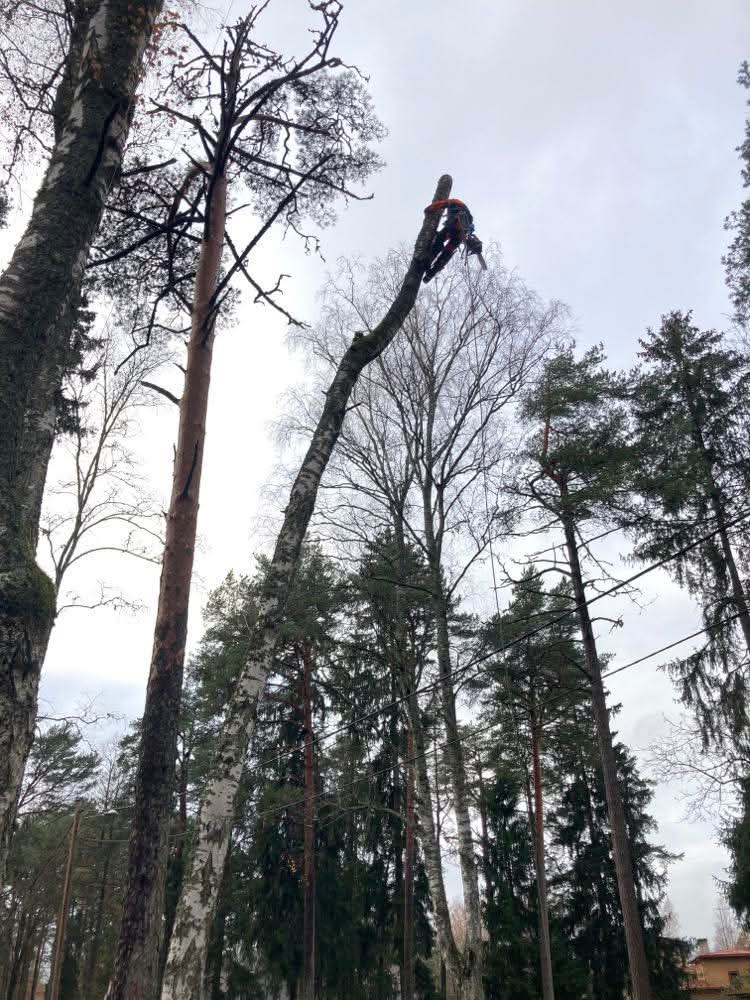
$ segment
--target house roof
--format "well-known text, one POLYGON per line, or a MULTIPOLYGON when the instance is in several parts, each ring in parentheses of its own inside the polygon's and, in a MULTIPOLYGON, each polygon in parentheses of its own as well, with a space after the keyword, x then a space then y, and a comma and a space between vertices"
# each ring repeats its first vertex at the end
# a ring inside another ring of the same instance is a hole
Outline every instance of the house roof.
POLYGON ((694 961, 703 961, 713 959, 729 959, 733 958, 742 959, 750 959, 750 948, 746 949, 731 948, 729 949, 721 949, 712 951, 702 952, 695 956, 694 961))

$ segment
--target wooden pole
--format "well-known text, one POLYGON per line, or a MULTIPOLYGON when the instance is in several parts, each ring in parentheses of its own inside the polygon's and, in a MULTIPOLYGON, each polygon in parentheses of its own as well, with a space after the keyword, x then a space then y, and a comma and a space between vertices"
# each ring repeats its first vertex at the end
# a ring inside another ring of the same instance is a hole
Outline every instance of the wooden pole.
POLYGON ((76 801, 74 816, 69 835, 69 848, 65 871, 62 894, 58 916, 52 961, 49 989, 49 1000, 58 1000, 64 950, 67 920, 69 907, 76 845, 80 822, 81 800, 76 801))

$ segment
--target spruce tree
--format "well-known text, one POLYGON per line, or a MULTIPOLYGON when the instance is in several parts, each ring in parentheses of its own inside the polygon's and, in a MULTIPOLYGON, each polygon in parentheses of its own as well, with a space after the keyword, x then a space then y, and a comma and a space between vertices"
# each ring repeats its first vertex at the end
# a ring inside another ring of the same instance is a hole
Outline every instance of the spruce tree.
MULTIPOLYGON (((628 963, 622 914, 618 896, 618 882, 612 847, 612 832, 595 728, 585 709, 581 705, 558 721, 550 740, 554 763, 556 803, 550 814, 551 846, 557 860, 557 875, 552 887, 562 922, 561 930, 584 968, 590 994, 601 1000, 620 1000, 628 984, 628 963)), ((619 741, 613 748, 630 843, 637 903, 644 930, 645 948, 654 996, 664 1000, 678 1000, 683 983, 686 943, 665 937, 661 905, 665 896, 668 865, 677 858, 650 840, 656 825, 648 811, 653 795, 653 786, 641 777, 634 758, 619 741)))
POLYGON ((491 682, 486 698, 489 717, 495 721, 511 725, 511 740, 522 743, 514 749, 525 762, 525 774, 533 832, 537 902, 538 961, 541 972, 541 994, 544 1000, 554 1000, 555 996, 545 854, 543 765, 547 728, 580 698, 585 675, 576 665, 579 655, 575 638, 576 626, 574 618, 566 613, 571 610, 571 595, 566 584, 558 585, 549 593, 544 590, 544 576, 530 565, 514 588, 511 603, 506 613, 495 616, 484 629, 486 643, 497 650, 497 659, 490 660, 486 676, 491 682))
POLYGON ((664 316, 660 328, 641 340, 641 364, 633 376, 632 405, 638 448, 632 483, 641 499, 632 528, 637 541, 635 555, 645 562, 668 559, 667 568, 700 603, 707 632, 699 651, 672 665, 685 702, 694 708, 707 736, 722 741, 726 734, 739 734, 746 726, 745 668, 750 650, 750 618, 746 580, 748 553, 746 524, 733 528, 734 521, 747 513, 750 455, 747 442, 750 428, 750 367, 746 359, 728 345, 722 335, 714 330, 702 331, 692 323, 690 314, 676 311, 664 316))
MULTIPOLYGON (((746 329, 750 318, 750 197, 743 200, 739 208, 730 214, 725 223, 725 228, 734 234, 723 260, 727 283, 734 308, 736 321, 746 329)), ((750 187, 750 117, 745 122, 744 138, 738 149, 743 166, 741 171, 744 187, 750 187)), ((750 90, 750 64, 744 60, 739 67, 737 82, 747 90, 750 90)))

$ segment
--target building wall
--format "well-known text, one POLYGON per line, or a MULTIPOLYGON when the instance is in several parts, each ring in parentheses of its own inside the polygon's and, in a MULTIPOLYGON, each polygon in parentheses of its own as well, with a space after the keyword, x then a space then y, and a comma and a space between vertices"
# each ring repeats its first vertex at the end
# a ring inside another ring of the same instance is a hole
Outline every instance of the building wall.
POLYGON ((692 1000, 706 1000, 713 997, 719 997, 722 991, 730 985, 730 972, 735 972, 745 976, 750 975, 750 955, 744 956, 725 956, 717 955, 696 960, 691 965, 691 971, 694 977, 693 983, 695 988, 691 989, 689 994, 692 1000))

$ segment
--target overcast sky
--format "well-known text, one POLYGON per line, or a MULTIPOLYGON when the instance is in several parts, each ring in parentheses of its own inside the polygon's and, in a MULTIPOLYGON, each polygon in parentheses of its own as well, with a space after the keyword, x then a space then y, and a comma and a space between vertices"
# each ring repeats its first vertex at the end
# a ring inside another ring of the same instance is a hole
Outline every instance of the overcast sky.
MULTIPOLYGON (((470 204, 482 240, 500 244, 505 259, 541 296, 558 298, 570 305, 576 337, 583 347, 602 340, 613 365, 633 364, 639 336, 667 310, 692 308, 700 326, 726 326, 727 302, 720 259, 727 240, 722 221, 742 197, 737 154, 745 116, 744 95, 735 82, 738 63, 750 53, 750 15, 747 0, 635 0, 617 4, 591 0, 348 0, 336 52, 369 74, 377 111, 391 133, 380 150, 388 165, 371 183, 374 201, 352 204, 322 239, 327 264, 305 256, 291 241, 266 249, 266 267, 292 273, 286 305, 309 320, 315 316, 315 293, 338 256, 376 256, 402 240, 412 242, 439 174, 448 171, 454 176, 454 194, 470 204)), ((284 327, 260 307, 242 307, 237 325, 219 334, 216 347, 190 643, 200 635, 200 605, 229 568, 248 569, 259 540, 259 490, 272 472, 275 452, 268 430, 284 388, 300 378, 299 361, 286 350, 284 327)), ((131 717, 140 713, 147 674, 158 574, 119 565, 101 564, 96 572, 138 592, 150 611, 134 617, 67 611, 55 629, 42 686, 45 705, 63 711, 87 695, 98 695, 99 706, 131 717)), ((715 883, 726 862, 710 824, 686 824, 677 788, 661 785, 653 802, 661 842, 685 856, 672 870, 670 893, 685 935, 712 936, 715 883)), ((643 588, 644 610, 621 604, 624 627, 601 642, 621 664, 698 628, 695 610, 672 583, 653 576, 643 588)), ((651 662, 621 675, 610 687, 622 706, 620 734, 633 748, 643 748, 663 727, 663 714, 675 714, 670 684, 651 662)), ((148 417, 138 444, 155 490, 167 496, 176 418, 169 408, 148 417)), ((267 20, 268 36, 276 41, 300 37, 307 24, 304 0, 275 0, 267 20)), ((231 20, 245 10, 245 0, 233 0, 231 20)))

